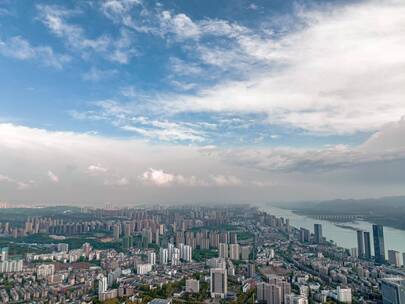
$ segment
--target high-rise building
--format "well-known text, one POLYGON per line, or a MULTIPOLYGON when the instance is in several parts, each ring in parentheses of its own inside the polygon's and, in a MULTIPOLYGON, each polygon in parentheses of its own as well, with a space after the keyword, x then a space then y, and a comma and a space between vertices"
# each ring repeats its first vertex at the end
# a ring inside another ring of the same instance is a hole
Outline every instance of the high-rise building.
POLYGON ((404 279, 396 278, 391 278, 387 279, 383 279, 380 283, 380 289, 382 294, 383 304, 405 304, 405 281, 404 279))
POLYGON ((222 243, 228 243, 228 232, 221 232, 219 238, 219 242, 222 243))
POLYGON ((186 287, 185 291, 188 293, 199 293, 200 290, 199 281, 195 279, 187 279, 186 282, 186 287))
POLYGON ((310 240, 310 231, 308 229, 301 227, 300 230, 300 242, 303 243, 308 243, 310 240))
POLYGON ((99 296, 102 293, 106 292, 108 288, 108 282, 107 277, 103 276, 99 278, 98 289, 99 296))
POLYGON ((120 226, 119 224, 115 224, 113 227, 113 239, 116 240, 114 241, 119 240, 120 236, 120 226))
POLYGON ((314 224, 314 240, 316 244, 321 244, 323 240, 322 229, 322 225, 320 224, 314 224))
POLYGON ((124 236, 123 241, 123 248, 125 251, 128 250, 133 247, 133 240, 132 236, 124 236))
POLYGON ((223 258, 211 258, 206 261, 207 266, 209 266, 211 268, 220 268, 225 269, 226 267, 226 260, 223 258))
POLYGON ((376 262, 381 264, 385 262, 385 252, 384 239, 383 226, 381 225, 375 225, 375 223, 372 227, 373 231, 374 250, 375 256, 375 260, 376 262))
POLYGON ((219 233, 217 232, 212 232, 209 234, 209 238, 210 248, 218 248, 219 244, 219 233))
POLYGON ((154 238, 153 236, 153 242, 158 245, 159 245, 160 241, 160 234, 159 230, 156 230, 153 234, 154 238))
POLYGON ((257 301, 260 303, 264 303, 266 300, 265 295, 265 291, 267 283, 263 282, 258 282, 257 285, 257 301))
POLYGON ((370 233, 368 232, 364 232, 364 258, 370 260, 371 258, 371 248, 370 233))
POLYGON ((8 247, 2 247, 1 250, 1 261, 3 262, 8 260, 8 251, 9 251, 8 247))
POLYGON ((250 256, 251 249, 250 246, 242 246, 240 247, 241 255, 241 259, 247 261, 245 260, 249 260, 250 256))
POLYGON ((180 248, 181 252, 180 251, 181 258, 182 260, 187 262, 191 262, 192 258, 192 247, 188 245, 183 245, 181 249, 180 248))
POLYGON ((256 276, 255 269, 255 264, 253 263, 249 263, 248 266, 248 277, 253 278, 256 276))
POLYGON ((364 242, 363 231, 359 230, 357 232, 357 241, 358 247, 357 245, 358 251, 358 257, 360 258, 364 258, 365 254, 364 246, 364 242))
POLYGON ((155 265, 156 263, 156 253, 154 252, 148 252, 148 263, 152 265, 155 265))
POLYGON ((285 304, 308 304, 308 300, 307 296, 303 295, 298 295, 291 293, 293 294, 286 295, 285 300, 285 304))
POLYGON ((19 272, 23 271, 23 261, 22 259, 18 259, 16 260, 12 260, 0 261, 0 273, 8 273, 19 272))
POLYGON ((224 258, 228 258, 228 244, 226 243, 220 243, 219 246, 219 257, 224 258))
POLYGON ((58 243, 57 246, 57 251, 60 252, 68 252, 69 247, 67 243, 58 243))
POLYGON ((169 260, 171 261, 174 249, 174 245, 171 243, 169 243, 168 246, 168 260, 169 260))
POLYGON ((229 247, 229 258, 232 260, 239 260, 239 244, 230 244, 229 247))
POLYGON ((231 232, 230 235, 230 243, 233 244, 237 244, 238 242, 237 232, 231 232))
POLYGON ((350 251, 350 256, 354 257, 358 257, 358 248, 354 247, 355 248, 351 248, 350 251))
POLYGON ((159 256, 160 260, 160 264, 165 265, 169 264, 168 263, 168 249, 164 248, 160 248, 159 256))
POLYGON ((291 284, 285 280, 281 277, 276 276, 274 277, 269 277, 269 284, 271 285, 275 285, 279 287, 280 287, 281 292, 280 301, 281 301, 280 303, 284 304, 285 296, 291 293, 291 284))
POLYGON ((152 265, 150 264, 137 264, 136 268, 137 274, 144 275, 142 274, 146 274, 152 270, 152 265))
POLYGON ((174 266, 179 265, 180 263, 180 249, 178 248, 173 248, 173 250, 171 260, 171 265, 174 266))
POLYGON ((280 304, 285 302, 282 298, 282 287, 276 284, 272 283, 266 283, 262 282, 257 284, 257 299, 260 303, 273 304, 280 304))
POLYGON ((350 288, 341 288, 339 285, 336 290, 336 299, 338 302, 339 303, 351 303, 352 301, 352 292, 350 288))
POLYGON ((400 257, 400 252, 393 250, 388 250, 388 262, 392 265, 397 266, 395 267, 399 267, 401 266, 400 257))
POLYGON ((124 230, 124 235, 127 236, 131 236, 132 234, 132 227, 131 223, 125 223, 124 230))
POLYGON ((145 248, 148 244, 152 243, 153 237, 152 230, 150 229, 144 229, 142 233, 142 237, 144 245, 146 245, 145 248))
POLYGON ((214 298, 218 297, 223 298, 224 298, 227 292, 227 273, 226 269, 220 268, 213 268, 215 269, 210 269, 210 289, 211 297, 214 298))

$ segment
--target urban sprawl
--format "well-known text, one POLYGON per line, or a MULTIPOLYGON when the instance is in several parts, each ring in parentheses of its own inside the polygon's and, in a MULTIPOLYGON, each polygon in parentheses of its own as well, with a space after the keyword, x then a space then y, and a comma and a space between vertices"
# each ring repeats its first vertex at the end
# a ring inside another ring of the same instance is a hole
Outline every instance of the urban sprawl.
POLYGON ((226 303, 306 304, 311 303, 370 303, 405 304, 405 269, 401 262, 401 254, 394 250, 385 251, 383 226, 373 224, 372 233, 357 231, 358 248, 344 249, 323 237, 321 224, 315 224, 313 231, 300 227, 293 227, 286 218, 280 218, 250 206, 238 205, 223 207, 157 207, 140 209, 90 208, 72 208, 53 214, 45 207, 43 216, 39 207, 33 215, 0 223, 0 303, 226 303))

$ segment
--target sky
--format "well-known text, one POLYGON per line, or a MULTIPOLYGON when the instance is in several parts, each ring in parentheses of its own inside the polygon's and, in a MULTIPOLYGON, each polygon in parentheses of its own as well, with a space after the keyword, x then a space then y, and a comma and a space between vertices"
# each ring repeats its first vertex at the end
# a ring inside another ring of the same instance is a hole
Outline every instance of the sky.
POLYGON ((54 1, 24 1, 0 0, 0 201, 47 204, 112 204, 123 205, 143 203, 257 203, 357 198, 405 195, 405 18, 405 2, 397 0, 354 1, 334 0, 311 1, 207 0, 148 1, 144 0, 54 1))

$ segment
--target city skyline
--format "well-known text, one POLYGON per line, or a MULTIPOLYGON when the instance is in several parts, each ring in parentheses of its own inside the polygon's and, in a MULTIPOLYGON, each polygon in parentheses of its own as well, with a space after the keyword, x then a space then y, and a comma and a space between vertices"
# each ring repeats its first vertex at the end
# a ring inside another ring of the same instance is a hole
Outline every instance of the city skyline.
POLYGON ((404 195, 405 141, 404 65, 405 61, 405 3, 396 0, 368 1, 226 1, 220 4, 215 1, 179 1, 175 3, 136 0, 80 1, 5 1, 0 1, 0 168, 0 201, 46 204, 103 204, 110 202, 121 206, 134 203, 243 202, 277 202, 379 197, 404 195))
MULTIPOLYGON (((251 303, 256 299, 261 304, 300 304, 333 302, 350 304, 366 299, 371 303, 402 303, 405 293, 405 283, 403 270, 405 266, 405 253, 400 248, 401 243, 384 240, 383 226, 372 224, 374 249, 374 255, 368 256, 366 252, 371 253, 370 235, 360 230, 347 229, 351 236, 357 240, 357 247, 349 248, 336 243, 337 234, 330 234, 329 225, 324 225, 327 234, 323 234, 322 224, 313 219, 313 227, 309 229, 290 223, 290 217, 280 217, 244 204, 218 207, 197 206, 149 208, 94 208, 56 207, 7 209, 7 214, 1 214, 0 231, 0 298, 3 303, 25 303, 40 299, 55 303, 69 299, 91 304, 104 303, 119 303, 124 300, 130 303, 201 303, 251 303)), ((302 224, 307 227, 308 220, 302 224)))

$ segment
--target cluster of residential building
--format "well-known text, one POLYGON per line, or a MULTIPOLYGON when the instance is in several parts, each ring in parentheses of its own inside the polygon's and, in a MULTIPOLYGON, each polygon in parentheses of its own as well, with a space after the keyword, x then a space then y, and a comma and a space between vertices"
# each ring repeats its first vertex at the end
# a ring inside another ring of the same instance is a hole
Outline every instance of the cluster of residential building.
POLYGON ((121 249, 96 249, 86 241, 78 248, 69 248, 67 242, 61 241, 50 246, 52 252, 39 254, 29 253, 22 257, 10 256, 7 247, 1 248, 0 273, 0 303, 18 303, 22 301, 45 301, 49 303, 90 303, 96 298, 101 301, 118 298, 130 299, 134 302, 151 301, 149 296, 169 283, 176 287, 172 292, 163 296, 166 304, 176 297, 182 302, 203 296, 205 301, 232 301, 245 296, 263 304, 306 304, 310 302, 323 303, 330 301, 344 303, 359 302, 366 303, 403 304, 405 297, 405 276, 398 262, 398 254, 389 251, 386 263, 382 227, 373 227, 374 256, 371 252, 370 234, 363 231, 357 232, 358 246, 356 253, 339 247, 327 241, 322 233, 322 225, 316 224, 313 230, 291 226, 288 219, 280 218, 247 206, 235 206, 226 208, 192 207, 175 208, 86 210, 82 220, 51 218, 29 218, 22 227, 11 228, 28 234, 43 231, 67 238, 69 234, 78 235, 94 232, 102 241, 122 244, 121 249))

